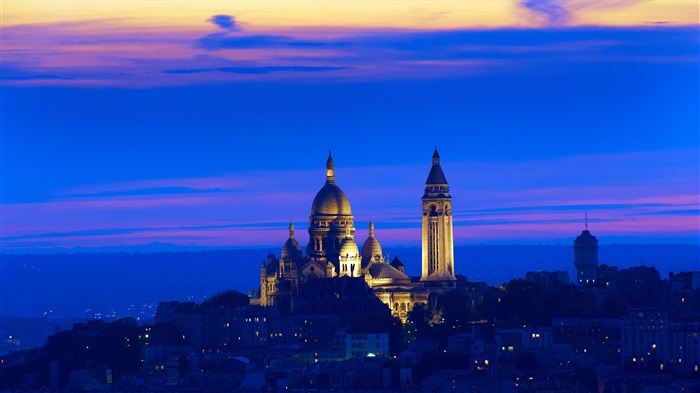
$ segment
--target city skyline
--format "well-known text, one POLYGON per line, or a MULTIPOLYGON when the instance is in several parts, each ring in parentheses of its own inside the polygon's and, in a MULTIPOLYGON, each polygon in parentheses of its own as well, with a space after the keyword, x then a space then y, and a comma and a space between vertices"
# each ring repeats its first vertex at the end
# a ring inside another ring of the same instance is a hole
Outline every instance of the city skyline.
POLYGON ((700 3, 696 0, 338 0, 170 1, 0 0, 0 391, 229 392, 347 391, 426 392, 700 392, 700 3))
POLYGON ((311 6, 306 3, 263 2, 231 4, 216 1, 168 7, 164 2, 147 1, 134 5, 108 1, 97 4, 6 1, 3 9, 1 242, 4 251, 141 246, 162 242, 178 247, 242 247, 275 245, 284 237, 289 219, 298 224, 304 242, 309 200, 316 190, 327 150, 332 150, 338 165, 338 179, 357 211, 358 235, 364 236, 371 216, 387 246, 412 246, 420 242, 419 201, 424 173, 433 145, 440 147, 455 196, 455 244, 567 244, 581 229, 587 211, 591 229, 602 243, 699 243, 700 163, 697 3, 656 1, 596 3, 554 0, 543 2, 366 2, 311 6))

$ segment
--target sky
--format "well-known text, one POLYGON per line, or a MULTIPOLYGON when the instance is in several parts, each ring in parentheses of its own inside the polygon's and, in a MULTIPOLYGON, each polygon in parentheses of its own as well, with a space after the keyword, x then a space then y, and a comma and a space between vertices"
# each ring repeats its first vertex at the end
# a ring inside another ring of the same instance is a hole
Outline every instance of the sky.
POLYGON ((140 245, 158 242, 181 246, 242 247, 282 245, 291 219, 303 244, 312 200, 325 181, 325 161, 330 149, 334 156, 337 182, 350 199, 360 240, 366 238, 369 219, 374 219, 378 240, 387 245, 418 245, 420 241, 420 199, 435 145, 439 150, 453 197, 456 244, 568 244, 587 225, 602 243, 700 243, 700 220, 700 70, 698 2, 681 0, 368 1, 59 1, 4 0, 2 6, 0 115, 1 153, 0 249, 6 251, 140 245))

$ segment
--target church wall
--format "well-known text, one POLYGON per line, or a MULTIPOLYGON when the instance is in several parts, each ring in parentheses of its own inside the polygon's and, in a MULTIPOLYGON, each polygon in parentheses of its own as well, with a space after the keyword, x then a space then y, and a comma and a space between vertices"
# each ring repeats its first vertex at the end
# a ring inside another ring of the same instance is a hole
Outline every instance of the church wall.
MULTIPOLYGON (((429 222, 433 220, 436 227, 434 235, 435 250, 438 254, 437 266, 430 282, 419 284, 410 284, 405 277, 401 280, 389 278, 372 278, 368 268, 374 263, 386 263, 379 254, 377 259, 362 269, 360 255, 354 242, 355 226, 349 203, 346 196, 335 183, 335 172, 331 156, 327 161, 326 183, 314 200, 309 218, 309 242, 305 252, 310 259, 304 266, 294 264, 295 269, 280 267, 281 275, 289 270, 295 274, 302 283, 313 278, 326 278, 346 275, 359 276, 365 275, 367 283, 381 301, 392 310, 392 314, 405 322, 408 314, 416 304, 428 304, 428 291, 434 291, 436 284, 445 290, 449 285, 440 285, 441 281, 454 281, 453 238, 451 210, 451 198, 442 171, 439 167, 439 158, 436 151, 433 157, 433 168, 437 167, 441 176, 441 184, 426 186, 426 194, 422 200, 423 213, 422 264, 422 282, 430 275, 428 251, 430 252, 426 232, 429 222), (353 252, 346 252, 342 242, 348 238, 353 242, 353 252), (437 214, 430 215, 430 207, 434 205, 437 214)), ((276 297, 284 295, 278 287, 276 274, 267 275, 261 271, 261 306, 274 306, 276 297)), ((290 223, 290 239, 293 239, 293 227, 290 223)))

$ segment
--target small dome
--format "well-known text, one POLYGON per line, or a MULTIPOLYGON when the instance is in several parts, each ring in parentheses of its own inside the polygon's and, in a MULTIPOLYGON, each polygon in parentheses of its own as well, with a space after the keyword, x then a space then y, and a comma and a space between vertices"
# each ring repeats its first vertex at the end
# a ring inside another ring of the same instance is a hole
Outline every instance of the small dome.
POLYGON ((598 242, 596 238, 587 230, 584 230, 574 241, 574 246, 583 246, 581 247, 589 246, 593 246, 597 247, 598 246, 598 242))
POLYGON ((295 239, 291 238, 284 243, 281 254, 283 259, 289 259, 296 260, 301 259, 302 253, 300 245, 295 239))
POLYGON ((373 237, 369 237, 364 243, 362 249, 362 258, 373 258, 377 255, 382 255, 382 251, 381 246, 377 239, 373 237))
POLYGON ((289 237, 283 246, 281 253, 281 258, 291 260, 299 260, 302 256, 302 252, 301 247, 294 237, 294 225, 290 221, 289 228, 289 237))
POLYGON ((380 244, 374 235, 374 224, 370 219, 369 228, 369 236, 363 244, 362 251, 362 255, 363 259, 373 259, 377 255, 382 256, 382 249, 380 244))
POLYGON ((359 256, 359 252, 358 247, 354 240, 350 237, 346 237, 342 242, 339 254, 340 258, 349 257, 355 257, 359 256))

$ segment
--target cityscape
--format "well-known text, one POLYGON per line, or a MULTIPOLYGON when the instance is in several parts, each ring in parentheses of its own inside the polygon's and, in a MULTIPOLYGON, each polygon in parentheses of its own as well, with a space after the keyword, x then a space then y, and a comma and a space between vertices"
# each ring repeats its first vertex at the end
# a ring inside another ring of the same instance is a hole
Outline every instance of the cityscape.
MULTIPOLYGON (((39 349, 12 350, 0 358, 0 379, 7 390, 126 391, 487 391, 538 392, 697 391, 700 387, 700 270, 671 273, 664 279, 654 267, 640 266, 623 269, 598 262, 598 240, 588 229, 587 217, 582 232, 573 240, 573 263, 576 273, 571 279, 567 271, 532 270, 497 287, 471 280, 459 273, 459 262, 454 260, 452 199, 438 149, 434 150, 422 197, 422 275, 409 277, 401 260, 384 255, 373 220, 369 222, 368 236, 360 248, 355 241, 354 217, 349 199, 336 182, 336 166, 330 152, 326 162, 325 183, 313 200, 308 224, 309 242, 304 251, 295 237, 296 225, 290 221, 287 238, 278 254, 269 253, 261 263, 258 290, 247 294, 234 290, 220 292, 203 301, 164 301, 157 305, 154 320, 142 323, 140 317, 99 315, 56 330, 39 349)), ((4 341, 9 348, 21 338, 10 335, 4 341)))
POLYGON ((700 393, 700 6, 697 0, 465 0, 317 1, 281 0, 181 2, 160 0, 118 1, 2 0, 0 42, 0 393, 158 392, 691 393, 700 393))

